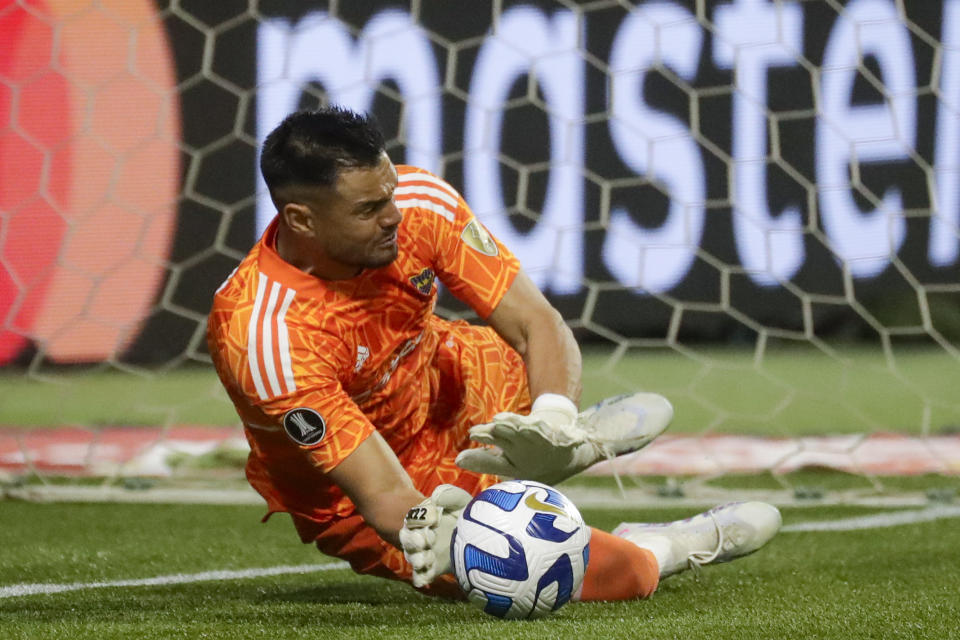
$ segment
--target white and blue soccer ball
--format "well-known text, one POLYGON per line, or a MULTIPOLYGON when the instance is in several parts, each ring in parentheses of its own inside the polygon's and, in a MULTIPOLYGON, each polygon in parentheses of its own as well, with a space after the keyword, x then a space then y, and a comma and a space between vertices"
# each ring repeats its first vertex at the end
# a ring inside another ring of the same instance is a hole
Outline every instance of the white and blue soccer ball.
POLYGON ((495 616, 509 619, 542 617, 562 607, 581 586, 588 561, 591 531, 572 502, 557 490, 543 483, 516 480, 496 484, 477 495, 463 510, 453 534, 451 548, 452 564, 457 579, 469 601, 495 616))

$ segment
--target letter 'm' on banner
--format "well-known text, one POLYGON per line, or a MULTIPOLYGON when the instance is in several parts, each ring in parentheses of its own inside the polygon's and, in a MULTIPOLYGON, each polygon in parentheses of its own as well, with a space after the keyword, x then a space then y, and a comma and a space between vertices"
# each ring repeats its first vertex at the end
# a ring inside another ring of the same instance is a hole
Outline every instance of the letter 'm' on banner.
MULTIPOLYGON (((288 114, 297 108, 303 89, 313 81, 321 84, 332 102, 360 111, 370 110, 379 83, 386 79, 394 80, 403 97, 403 111, 407 162, 439 172, 441 117, 438 70, 427 35, 404 11, 386 10, 373 17, 366 25, 356 42, 344 23, 319 12, 310 13, 295 24, 281 18, 262 22, 258 31, 258 67, 257 126, 260 140, 288 114)), ((257 236, 261 233, 276 212, 258 170, 257 236)))

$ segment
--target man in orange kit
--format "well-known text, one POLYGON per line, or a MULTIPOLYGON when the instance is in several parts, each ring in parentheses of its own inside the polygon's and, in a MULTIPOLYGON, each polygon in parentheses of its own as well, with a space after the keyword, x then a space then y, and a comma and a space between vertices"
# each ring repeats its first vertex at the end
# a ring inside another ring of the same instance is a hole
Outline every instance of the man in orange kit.
MULTIPOLYGON (((408 581, 428 594, 456 596, 460 593, 449 567, 449 541, 457 516, 472 496, 505 476, 557 483, 598 461, 644 447, 669 425, 673 409, 663 397, 645 392, 613 399, 579 412, 581 359, 573 334, 505 247, 486 231, 453 186, 423 169, 394 165, 385 152, 382 134, 368 117, 337 107, 291 114, 265 139, 260 166, 278 213, 256 245, 217 292, 209 319, 208 342, 217 371, 241 418, 251 447, 246 476, 274 512, 290 512, 300 537, 327 554, 347 560, 356 572, 408 581), (443 320, 434 314, 438 280, 485 319, 487 327, 443 320)), ((592 530, 590 563, 578 599, 614 600, 649 596, 663 577, 694 563, 725 561, 752 552, 771 539, 781 524, 778 510, 761 502, 722 506, 688 520, 660 525, 622 524, 614 534, 592 530)))

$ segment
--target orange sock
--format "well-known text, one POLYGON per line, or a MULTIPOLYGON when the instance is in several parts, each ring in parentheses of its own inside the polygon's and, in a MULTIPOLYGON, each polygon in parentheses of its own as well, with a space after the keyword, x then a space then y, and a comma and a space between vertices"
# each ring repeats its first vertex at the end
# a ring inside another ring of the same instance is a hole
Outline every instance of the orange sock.
POLYGON ((590 556, 580 596, 580 601, 601 601, 622 600, 649 597, 656 589, 659 579, 659 566, 653 553, 621 538, 593 527, 590 545, 590 556))

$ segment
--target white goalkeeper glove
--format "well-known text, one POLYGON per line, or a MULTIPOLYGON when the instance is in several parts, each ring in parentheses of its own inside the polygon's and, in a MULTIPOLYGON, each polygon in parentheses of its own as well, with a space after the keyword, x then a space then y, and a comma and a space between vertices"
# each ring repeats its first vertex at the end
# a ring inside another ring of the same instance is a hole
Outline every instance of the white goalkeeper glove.
POLYGON ((491 422, 470 428, 470 439, 493 447, 473 448, 460 452, 455 461, 463 469, 507 477, 528 479, 554 484, 572 476, 599 461, 637 450, 645 446, 666 429, 672 419, 674 409, 664 397, 651 393, 636 393, 607 399, 580 413, 569 398, 555 394, 543 394, 536 399, 528 416, 511 413, 498 413, 491 422))
POLYGON ((398 532, 404 555, 413 568, 412 581, 414 587, 423 587, 428 585, 440 575, 451 572, 450 551, 451 538, 460 514, 473 497, 469 493, 453 485, 445 484, 437 486, 431 496, 409 510, 405 516, 403 528, 398 532))

